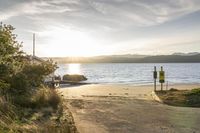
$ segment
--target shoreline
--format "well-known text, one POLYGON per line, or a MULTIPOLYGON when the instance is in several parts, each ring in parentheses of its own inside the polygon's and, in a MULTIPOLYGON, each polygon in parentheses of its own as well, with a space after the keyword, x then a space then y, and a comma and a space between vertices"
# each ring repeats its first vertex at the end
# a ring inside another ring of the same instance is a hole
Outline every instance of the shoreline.
MULTIPOLYGON (((87 84, 85 85, 89 84, 104 85, 125 85, 140 86, 151 86, 152 84, 152 87, 154 83, 152 82, 153 83, 143 84, 135 83, 131 82, 129 83, 115 82, 117 83, 113 82, 101 82, 103 83, 99 82, 90 82, 85 81, 81 82, 77 82, 77 84, 87 84)), ((200 85, 200 81, 199 83, 171 83, 168 85, 200 85)), ((157 86, 158 86, 161 84, 157 82, 157 86)), ((164 86, 166 83, 165 81, 164 86)), ((63 82, 62 84, 64 84, 63 82)))
MULTIPOLYGON (((58 89, 66 99, 70 99, 72 98, 74 99, 79 98, 84 99, 85 97, 89 97, 110 96, 129 97, 129 98, 144 99, 152 100, 151 92, 154 91, 154 86, 152 85, 143 85, 137 86, 133 84, 85 84, 81 85, 74 85, 70 86, 70 85, 61 87, 58 89)), ((200 84, 176 84, 174 85, 170 85, 168 89, 173 88, 180 90, 190 90, 196 88, 200 88, 200 84)), ((157 90, 160 90, 160 86, 158 84, 157 86, 157 90)), ((165 86, 163 90, 166 90, 165 86)))
MULTIPOLYGON (((79 82, 76 84, 81 84, 85 85, 90 84, 105 85, 125 85, 140 86, 153 86, 154 84, 154 82, 150 82, 146 84, 135 83, 131 82, 126 83, 122 82, 92 82, 82 81, 84 82, 79 82)), ((200 81, 199 83, 195 82, 197 83, 168 83, 168 85, 200 85, 200 81)), ((159 84, 157 80, 157 86, 161 85, 160 84, 160 82, 159 84)), ((166 82, 162 85, 166 86, 166 82)))
MULTIPOLYGON (((136 88, 136 87, 139 88, 147 87, 148 88, 154 89, 154 85, 152 84, 142 84, 126 83, 92 83, 84 82, 80 82, 80 83, 69 85, 71 84, 62 84, 60 88, 59 86, 59 89, 71 88, 72 87, 87 86, 113 86, 117 87, 115 86, 119 86, 123 87, 124 86, 136 88)), ((191 87, 197 88, 199 87, 200 89, 200 83, 175 83, 173 84, 168 84, 168 89, 173 88, 179 89, 183 90, 181 89, 186 89, 187 86, 188 88, 189 89, 194 89, 191 87)), ((158 84, 156 85, 157 89, 160 89, 160 84, 158 84)), ((163 87, 164 90, 166 90, 166 84, 164 84, 163 87)))

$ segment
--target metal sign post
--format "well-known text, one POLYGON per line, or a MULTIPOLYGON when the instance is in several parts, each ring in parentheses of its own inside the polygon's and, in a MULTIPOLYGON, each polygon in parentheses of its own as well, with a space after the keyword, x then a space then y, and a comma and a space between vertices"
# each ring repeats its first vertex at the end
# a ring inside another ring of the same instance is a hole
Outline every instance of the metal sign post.
POLYGON ((154 91, 156 91, 156 83, 157 75, 156 66, 154 66, 153 79, 154 77, 154 91))
POLYGON ((163 84, 165 81, 165 72, 163 71, 163 67, 161 65, 161 71, 159 73, 159 81, 161 84, 161 91, 163 91, 163 84))
POLYGON ((33 33, 33 58, 35 55, 35 33, 33 33))
POLYGON ((33 33, 33 54, 31 58, 32 58, 32 62, 34 65, 35 61, 34 63, 35 57, 35 33, 33 33))

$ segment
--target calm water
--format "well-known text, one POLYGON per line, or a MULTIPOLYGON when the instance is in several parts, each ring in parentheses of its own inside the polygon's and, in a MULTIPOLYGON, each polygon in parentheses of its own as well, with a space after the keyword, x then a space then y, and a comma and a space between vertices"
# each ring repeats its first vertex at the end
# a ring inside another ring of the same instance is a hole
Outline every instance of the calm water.
POLYGON ((183 64, 178 63, 154 64, 133 63, 127 64, 119 63, 115 64, 111 63, 107 63, 105 64, 58 64, 59 68, 56 72, 56 74, 63 75, 68 73, 69 74, 84 74, 88 79, 87 83, 88 82, 93 83, 112 83, 131 84, 140 85, 153 84, 153 72, 154 66, 157 66, 157 69, 160 69, 160 66, 163 66, 166 73, 166 79, 169 83, 169 84, 190 83, 200 83, 200 63, 195 63, 187 64, 183 63, 183 64))

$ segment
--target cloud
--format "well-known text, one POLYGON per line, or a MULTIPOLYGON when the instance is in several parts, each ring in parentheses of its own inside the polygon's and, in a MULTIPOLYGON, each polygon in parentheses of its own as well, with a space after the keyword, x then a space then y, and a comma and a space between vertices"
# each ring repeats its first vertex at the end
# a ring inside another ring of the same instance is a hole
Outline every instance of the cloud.
POLYGON ((52 18, 53 18, 55 14, 65 14, 66 17, 77 17, 77 20, 86 19, 95 19, 97 24, 99 24, 98 21, 99 21, 103 24, 111 23, 117 26, 128 26, 132 25, 139 26, 149 26, 159 24, 192 12, 194 12, 200 9, 200 2, 197 0, 169 0, 165 1, 155 0, 100 0, 47 0, 44 1, 32 0, 28 1, 20 3, 20 2, 8 8, 1 9, 0 17, 1 15, 1 20, 5 20, 15 16, 28 15, 34 15, 34 17, 44 14, 53 13, 52 18))
MULTIPOLYGON (((131 47, 137 50, 139 48, 146 49, 148 45, 153 45, 152 39, 161 37, 162 38, 166 38, 169 36, 174 36, 179 35, 179 36, 187 39, 187 37, 194 36, 193 31, 199 30, 200 26, 193 25, 193 19, 196 23, 200 20, 194 20, 195 16, 189 20, 192 22, 184 23, 181 19, 194 13, 200 11, 200 0, 0 0, 0 21, 2 21, 13 25, 19 30, 19 34, 25 37, 21 40, 31 40, 26 36, 31 36, 30 33, 34 32, 37 33, 48 32, 52 29, 49 27, 57 27, 64 30, 69 29, 83 33, 100 42, 105 46, 116 46, 120 49, 123 49, 131 47), (181 31, 188 32, 185 36, 181 31), (145 42, 145 45, 142 43, 145 42)), ((38 38, 40 40, 40 44, 45 44, 48 39, 48 37, 38 38)), ((31 45, 31 41, 24 41, 31 45)), ((172 40, 170 44, 175 44, 172 40)))
POLYGON ((59 2, 55 0, 43 1, 36 1, 31 0, 33 1, 28 1, 20 3, 15 4, 10 7, 5 7, 5 9, 0 9, 1 13, 0 12, 1 20, 5 20, 10 18, 12 17, 26 15, 24 16, 33 15, 39 15, 49 13, 61 13, 74 10, 70 7, 70 4, 76 4, 76 2, 70 1, 71 0, 67 1, 67 6, 65 1, 60 0, 59 2), (65 5, 64 7, 62 4, 66 4, 65 5))

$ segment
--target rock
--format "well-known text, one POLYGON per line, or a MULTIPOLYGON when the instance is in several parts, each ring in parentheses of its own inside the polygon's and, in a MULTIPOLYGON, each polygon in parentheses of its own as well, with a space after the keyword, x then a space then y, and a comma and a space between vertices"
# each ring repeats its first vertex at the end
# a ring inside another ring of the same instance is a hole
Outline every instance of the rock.
POLYGON ((63 76, 63 80, 66 81, 78 82, 82 81, 86 81, 88 79, 83 75, 77 75, 79 74, 71 75, 67 74, 63 76))

